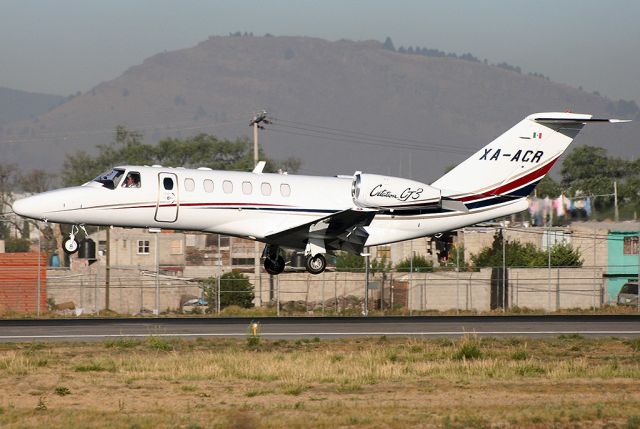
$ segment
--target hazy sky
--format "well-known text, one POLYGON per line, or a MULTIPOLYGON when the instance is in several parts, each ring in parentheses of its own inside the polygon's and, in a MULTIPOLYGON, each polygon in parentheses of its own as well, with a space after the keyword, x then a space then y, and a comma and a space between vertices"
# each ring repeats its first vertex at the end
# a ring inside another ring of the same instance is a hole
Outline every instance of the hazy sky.
POLYGON ((463 1, 350 1, 344 0, 234 1, 103 0, 0 0, 0 86, 66 95, 78 91, 86 91, 100 82, 114 78, 131 66, 160 51, 190 47, 212 35, 223 35, 240 30, 260 34, 313 36, 333 40, 344 38, 356 40, 392 38, 396 46, 416 45, 460 53, 468 52, 494 63, 503 61, 522 67, 525 72, 541 72, 554 80, 612 97, 640 100, 640 1, 625 0, 463 1))

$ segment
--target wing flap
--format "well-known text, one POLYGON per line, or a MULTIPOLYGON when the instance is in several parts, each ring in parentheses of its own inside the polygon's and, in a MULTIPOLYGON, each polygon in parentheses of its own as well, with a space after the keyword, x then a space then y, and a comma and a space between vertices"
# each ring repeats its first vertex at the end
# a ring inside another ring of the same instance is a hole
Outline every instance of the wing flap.
POLYGON ((327 251, 344 250, 356 253, 361 253, 369 235, 365 228, 374 218, 376 211, 348 209, 314 221, 292 228, 273 233, 265 237, 266 242, 280 246, 301 249, 305 248, 310 239, 324 241, 325 247, 327 251))

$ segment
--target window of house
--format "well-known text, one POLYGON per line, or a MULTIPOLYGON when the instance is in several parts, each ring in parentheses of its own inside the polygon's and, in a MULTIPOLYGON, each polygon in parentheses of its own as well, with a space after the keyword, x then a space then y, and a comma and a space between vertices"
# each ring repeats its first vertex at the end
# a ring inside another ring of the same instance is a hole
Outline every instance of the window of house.
POLYGON ((223 191, 228 194, 233 192, 233 185, 231 181, 225 180, 223 183, 223 191))
POLYGON ((624 246, 623 253, 626 255, 637 255, 638 253, 638 236, 626 236, 628 237, 624 237, 624 246))
POLYGON ((261 185, 261 189, 262 195, 268 196, 271 195, 272 189, 270 183, 264 182, 261 185))
POLYGON ((248 182, 246 181, 242 183, 242 190, 244 194, 248 195, 252 193, 252 186, 251 182, 248 182))
POLYGON ((214 184, 212 180, 208 179, 206 179, 205 181, 204 179, 203 185, 205 192, 209 193, 213 192, 214 188, 214 184))
POLYGON ((255 258, 232 258, 232 265, 254 265, 255 260, 253 259, 255 258))
POLYGON ((195 187, 195 181, 191 178, 186 178, 184 182, 185 190, 190 192, 194 191, 195 187))
POLYGON ((280 192, 283 197, 289 197, 291 194, 291 190, 290 185, 286 184, 281 184, 280 188, 280 192))
POLYGON ((150 241, 148 240, 138 240, 137 243, 137 254, 141 255, 145 255, 149 254, 150 248, 150 241))
POLYGON ((571 244, 571 234, 566 231, 558 229, 559 230, 550 230, 544 231, 541 237, 541 249, 546 252, 548 247, 552 248, 556 245, 563 244, 571 244))
POLYGON ((390 260, 391 258, 391 246, 378 246, 377 249, 377 253, 376 255, 378 259, 386 258, 386 260, 390 260))
POLYGON ((179 239, 177 239, 171 241, 171 254, 174 255, 179 255, 183 254, 183 241, 179 239))
MULTIPOLYGON (((211 248, 217 248, 218 244, 218 235, 216 234, 206 234, 206 239, 205 246, 211 248)), ((230 244, 230 239, 228 236, 224 236, 220 235, 220 247, 223 248, 228 248, 230 244)))

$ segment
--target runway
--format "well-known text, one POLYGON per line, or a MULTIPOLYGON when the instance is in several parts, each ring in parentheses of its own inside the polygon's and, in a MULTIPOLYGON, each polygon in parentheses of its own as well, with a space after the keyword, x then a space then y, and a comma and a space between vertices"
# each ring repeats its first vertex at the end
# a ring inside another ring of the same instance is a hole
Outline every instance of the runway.
POLYGON ((0 342, 57 341, 92 341, 126 337, 137 337, 142 338, 150 336, 189 338, 239 338, 247 336, 251 322, 259 323, 259 336, 268 339, 295 339, 319 337, 325 339, 365 336, 456 337, 469 333, 481 336, 512 336, 539 337, 575 334, 590 336, 640 337, 640 315, 610 315, 542 316, 431 316, 409 317, 326 317, 246 318, 207 318, 203 317, 183 318, 118 318, 14 320, 0 320, 0 342))

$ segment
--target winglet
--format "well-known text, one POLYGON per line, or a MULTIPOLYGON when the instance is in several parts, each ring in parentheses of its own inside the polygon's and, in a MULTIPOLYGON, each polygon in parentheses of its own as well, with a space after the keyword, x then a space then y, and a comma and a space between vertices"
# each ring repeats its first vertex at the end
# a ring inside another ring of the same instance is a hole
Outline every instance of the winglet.
POLYGON ((266 163, 265 161, 259 161, 254 168, 252 172, 256 174, 262 174, 266 163))

